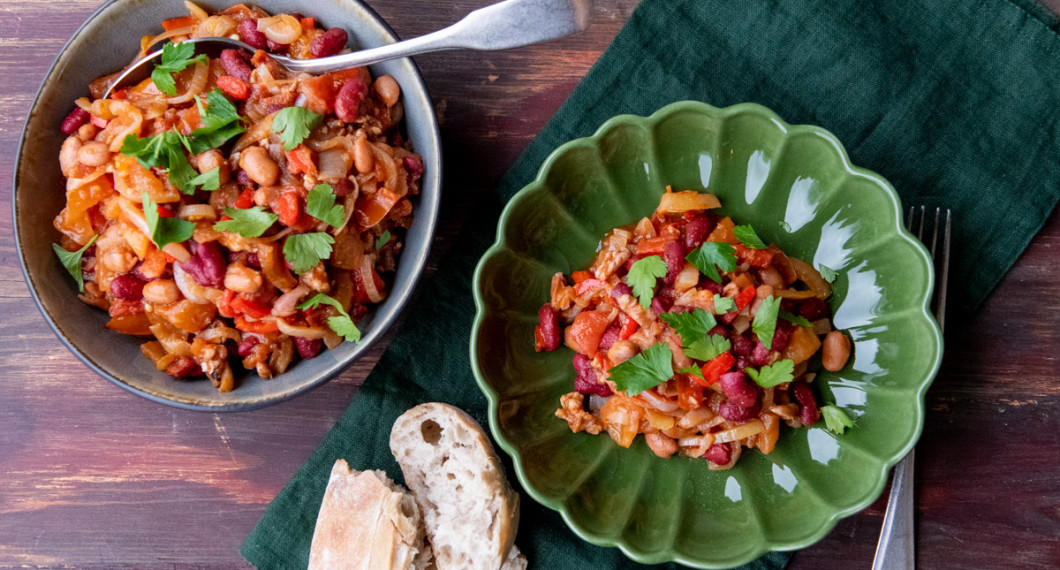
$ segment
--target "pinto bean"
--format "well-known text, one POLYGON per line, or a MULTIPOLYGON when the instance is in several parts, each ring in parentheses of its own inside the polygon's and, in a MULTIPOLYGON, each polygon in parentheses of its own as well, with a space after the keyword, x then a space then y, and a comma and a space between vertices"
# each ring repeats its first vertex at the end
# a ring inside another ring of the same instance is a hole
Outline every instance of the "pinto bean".
POLYGON ((242 293, 254 293, 261 289, 263 281, 260 273, 243 265, 237 264, 228 266, 224 279, 224 284, 225 288, 242 293))
POLYGON ((843 368, 850 356, 850 341, 841 331, 831 331, 826 335, 822 345, 822 364, 826 370, 835 372, 843 368))
POLYGON ((398 101, 400 97, 400 87, 394 78, 389 75, 384 75, 377 78, 373 84, 373 88, 383 102, 388 107, 393 107, 398 101))
POLYGON ((83 144, 81 140, 76 136, 70 136, 62 144, 59 155, 60 168, 64 175, 69 175, 70 170, 79 163, 78 159, 79 151, 83 144))
POLYGON ((367 174, 373 172, 375 164, 374 155, 368 142, 366 137, 362 135, 355 138, 354 145, 354 165, 358 172, 362 174, 367 174))
POLYGON ((105 164, 110 160, 111 153, 107 145, 101 142, 95 141, 90 141, 82 145, 77 153, 77 160, 82 164, 92 167, 101 166, 105 164))
POLYGON ((145 300, 153 304, 168 304, 178 301, 180 297, 180 293, 174 281, 170 279, 158 279, 147 283, 143 286, 142 293, 145 300))
POLYGON ((239 165, 246 173, 251 180, 262 186, 270 186, 274 184, 279 176, 279 168, 276 162, 270 157, 265 149, 259 146, 252 146, 242 151, 239 161, 239 165))
POLYGON ((317 58, 330 56, 338 54, 342 49, 346 47, 348 40, 348 35, 345 29, 339 28, 331 28, 310 42, 309 50, 311 55, 317 58))
POLYGON ((200 173, 204 173, 214 169, 218 168, 219 183, 223 185, 230 180, 230 168, 229 164, 222 153, 216 149, 211 149, 197 156, 198 169, 200 173))
POLYGON ((645 441, 653 453, 659 457, 664 458, 671 457, 678 449, 678 444, 674 439, 662 433, 657 432, 645 434, 645 441))

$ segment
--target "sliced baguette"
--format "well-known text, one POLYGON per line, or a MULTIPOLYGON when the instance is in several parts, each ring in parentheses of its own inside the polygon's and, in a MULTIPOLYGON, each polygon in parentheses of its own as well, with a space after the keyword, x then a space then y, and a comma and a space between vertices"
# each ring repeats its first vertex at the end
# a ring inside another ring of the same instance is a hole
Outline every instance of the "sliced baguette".
POLYGON ((373 470, 361 472, 351 470, 345 460, 339 458, 333 467, 318 516, 310 551, 308 570, 421 570, 427 566, 431 553, 425 542, 421 513, 413 496, 389 480, 384 472, 373 470))
POLYGON ((390 447, 403 472, 406 482, 420 506, 438 570, 514 570, 526 567, 526 561, 513 545, 518 523, 519 498, 509 485, 502 466, 487 436, 475 420, 458 408, 440 403, 427 403, 412 408, 397 419, 391 431, 390 447))

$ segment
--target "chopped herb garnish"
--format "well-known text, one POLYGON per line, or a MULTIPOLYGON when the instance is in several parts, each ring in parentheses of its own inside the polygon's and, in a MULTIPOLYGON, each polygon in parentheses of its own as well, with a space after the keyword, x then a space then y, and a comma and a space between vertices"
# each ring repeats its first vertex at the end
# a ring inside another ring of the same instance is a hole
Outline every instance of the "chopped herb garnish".
POLYGON ((812 323, 804 317, 797 315, 791 313, 786 311, 780 310, 778 314, 779 317, 798 326, 811 327, 812 323))
POLYGON ((704 275, 717 283, 721 283, 721 276, 718 270, 719 266, 723 271, 732 271, 736 269, 737 263, 733 246, 724 242, 704 242, 701 246, 688 253, 685 258, 690 263, 704 275))
POLYGON ((234 232, 246 238, 254 238, 260 236, 279 219, 277 215, 266 211, 261 207, 256 206, 244 209, 230 207, 225 209, 225 215, 233 219, 220 221, 214 224, 213 228, 218 231, 234 232))
POLYGON ((318 264, 322 260, 330 257, 334 240, 332 236, 323 232, 313 232, 315 233, 294 234, 287 237, 283 247, 283 251, 285 258, 291 265, 294 272, 299 274, 307 272, 318 264))
POLYGON ((319 293, 306 301, 298 305, 297 308, 302 310, 315 308, 321 304, 325 304, 334 307, 341 315, 328 317, 328 326, 337 334, 344 337, 346 341, 353 342, 358 342, 361 338, 361 333, 349 315, 337 300, 323 293, 319 293))
POLYGON ((214 168, 196 176, 187 182, 191 186, 196 186, 201 187, 202 190, 212 191, 218 189, 220 185, 219 167, 214 168))
POLYGON ((757 234, 751 225, 740 225, 734 227, 733 232, 743 245, 752 249, 765 249, 768 247, 757 234))
POLYGON ((731 298, 720 295, 714 295, 714 313, 719 315, 737 310, 737 306, 734 300, 731 298))
POLYGON ((183 150, 189 146, 188 139, 176 131, 170 130, 159 134, 141 139, 132 134, 127 135, 123 141, 121 149, 122 154, 135 158, 145 168, 158 168, 166 171, 170 182, 186 195, 194 193, 196 184, 193 182, 200 176, 190 164, 183 150))
POLYGON ((378 251, 382 249, 391 239, 391 235, 389 230, 384 230, 384 232, 377 238, 376 243, 376 250, 378 251))
POLYGON ((163 46, 161 62, 156 65, 151 75, 153 82, 160 91, 168 95, 177 95, 175 83, 172 74, 180 71, 197 62, 207 62, 207 56, 203 54, 194 57, 195 45, 191 43, 183 43, 175 44, 171 42, 163 46))
POLYGON ((711 360, 731 349, 731 344, 729 340, 723 336, 715 334, 711 334, 697 340, 684 348, 683 352, 687 356, 694 359, 706 362, 711 360))
POLYGON ((159 249, 170 243, 181 243, 191 238, 196 225, 191 222, 177 218, 161 217, 158 211, 159 206, 151 199, 147 192, 143 192, 142 198, 143 204, 143 209, 151 239, 159 249))
POLYGON ((95 243, 99 236, 98 234, 90 239, 84 246, 75 251, 67 251, 59 245, 53 243, 52 246, 61 263, 76 281, 78 285, 79 292, 83 292, 84 288, 84 284, 82 272, 82 258, 85 251, 95 243))
POLYGON ((676 313, 664 313, 658 316, 669 325, 681 336, 683 345, 687 347, 708 335, 709 331, 715 327, 717 323, 713 315, 700 308, 695 308, 692 312, 676 313))
POLYGON ((842 408, 834 405, 825 405, 820 408, 821 414, 825 422, 826 428, 835 433, 842 435, 846 428, 854 428, 854 423, 842 408))
POLYGON ((655 344, 636 356, 610 369, 610 380, 614 381, 618 389, 630 395, 634 395, 654 387, 673 377, 672 360, 673 356, 667 344, 655 344))
POLYGON ((776 297, 770 296, 763 299, 755 315, 752 325, 752 329, 761 343, 768 349, 772 349, 772 342, 776 327, 780 304, 780 299, 776 297))
POLYGON ((280 137, 284 144, 284 150, 289 151, 301 144, 314 128, 318 126, 322 120, 321 116, 303 107, 293 106, 281 109, 274 115, 272 123, 272 132, 280 134, 280 137))
POLYGON ((793 380, 794 362, 789 359, 784 359, 778 361, 771 365, 764 366, 759 371, 749 367, 745 369, 748 375, 760 386, 764 388, 773 387, 793 380))
POLYGON ((325 222, 334 227, 340 227, 345 220, 345 212, 342 205, 335 204, 336 197, 331 186, 327 184, 317 184, 313 189, 309 191, 306 201, 306 212, 311 216, 317 219, 325 222))
POLYGON ((818 265, 818 271, 819 271, 823 279, 829 283, 834 283, 837 276, 836 271, 822 264, 818 265))
POLYGON ((205 95, 207 105, 205 108, 200 97, 195 98, 203 127, 193 131, 187 136, 189 150, 194 154, 200 154, 208 150, 220 147, 231 138, 246 131, 240 123, 246 120, 239 116, 236 106, 217 88, 205 95))
POLYGON ((641 259, 633 263, 626 277, 627 284, 632 288, 634 294, 639 300, 641 306, 647 311, 650 307, 657 279, 666 276, 668 270, 666 262, 658 255, 653 255, 641 259))

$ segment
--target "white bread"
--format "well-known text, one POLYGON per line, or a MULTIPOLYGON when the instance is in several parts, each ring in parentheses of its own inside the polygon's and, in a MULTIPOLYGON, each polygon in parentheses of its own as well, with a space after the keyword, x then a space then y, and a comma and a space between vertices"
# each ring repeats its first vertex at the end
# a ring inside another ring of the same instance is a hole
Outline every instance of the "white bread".
POLYGON ((318 516, 310 551, 309 570, 423 570, 430 559, 430 549, 426 546, 421 514, 415 499, 402 488, 390 481, 383 471, 352 471, 345 460, 339 459, 333 467, 318 516))
POLYGON ((412 408, 397 419, 391 431, 390 447, 403 472, 407 484, 414 494, 422 512, 437 568, 441 570, 517 570, 526 567, 526 560, 513 545, 518 523, 519 498, 509 485, 502 466, 487 436, 475 420, 458 408, 440 403, 427 403, 412 408))

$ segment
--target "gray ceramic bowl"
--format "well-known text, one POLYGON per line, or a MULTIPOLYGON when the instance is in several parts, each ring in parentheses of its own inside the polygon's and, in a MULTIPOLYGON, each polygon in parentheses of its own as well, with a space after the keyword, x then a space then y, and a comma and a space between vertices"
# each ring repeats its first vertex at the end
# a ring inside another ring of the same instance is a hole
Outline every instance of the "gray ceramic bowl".
MULTIPOLYGON (((407 129, 416 151, 423 156, 425 171, 420 195, 390 296, 360 323, 364 338, 357 344, 347 343, 296 365, 275 379, 264 380, 253 374, 243 375, 236 390, 222 395, 208 381, 178 382, 159 371, 139 351, 140 340, 103 329, 108 315, 77 300, 76 286, 50 248, 60 238, 51 221, 64 205, 64 182, 58 167, 58 152, 64 137, 58 128, 76 98, 88 95, 87 85, 93 78, 122 69, 136 55, 140 36, 161 31, 161 20, 188 14, 182 0, 114 0, 99 8, 65 45, 38 92, 22 133, 13 184, 13 215, 17 246, 27 283, 43 315, 63 343, 93 370, 125 389, 155 401, 189 409, 216 411, 248 410, 278 402, 326 382, 348 366, 380 338, 405 305, 425 264, 437 217, 441 185, 440 136, 431 101, 418 70, 409 58, 371 66, 374 75, 391 74, 402 87, 407 129)), ((395 34, 375 12, 357 0, 335 0, 317 3, 304 0, 259 0, 253 2, 271 13, 301 12, 326 26, 341 26, 349 31, 351 47, 370 47, 396 42, 395 34)), ((197 4, 210 11, 233 5, 235 0, 196 0, 197 4)))

